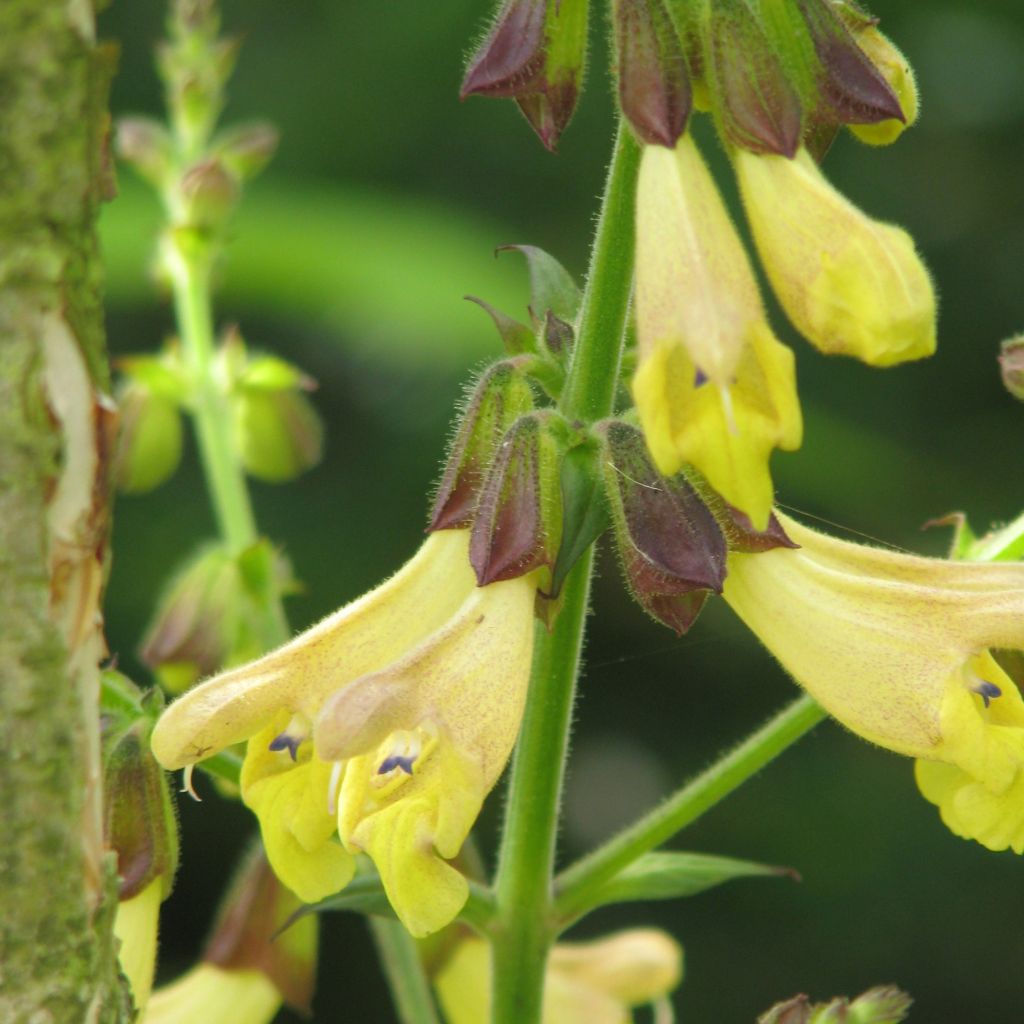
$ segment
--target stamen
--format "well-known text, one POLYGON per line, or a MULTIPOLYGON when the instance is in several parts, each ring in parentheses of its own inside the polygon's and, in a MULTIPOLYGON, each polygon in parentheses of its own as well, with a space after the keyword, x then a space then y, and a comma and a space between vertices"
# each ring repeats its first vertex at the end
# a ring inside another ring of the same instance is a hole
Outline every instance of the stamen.
POLYGON ((305 740, 309 738, 310 730, 308 720, 300 713, 295 713, 285 730, 273 739, 269 745, 269 749, 275 752, 287 750, 293 762, 297 760, 298 749, 305 740))
POLYGON ((337 802, 338 792, 344 765, 344 761, 338 761, 333 764, 329 781, 328 798, 328 814, 334 816, 337 812, 337 802))
POLYGON ((183 769, 182 776, 182 787, 181 792, 187 793, 197 802, 202 802, 200 797, 194 787, 192 781, 194 765, 188 765, 183 769))
POLYGON ((695 389, 700 387, 708 381, 708 377, 698 366, 695 371, 694 382, 694 387, 695 389))
POLYGON ((726 387, 720 387, 719 392, 722 402, 724 414, 729 433, 734 436, 737 435, 738 431, 735 419, 734 408, 730 390, 726 387))
POLYGON ((405 756, 398 754, 393 754, 385 759, 378 768, 377 773, 383 775, 398 767, 408 775, 412 775, 412 767, 415 760, 415 756, 405 756))
POLYGON ((985 708, 989 707, 992 700, 1003 695, 1000 687, 990 681, 984 680, 979 680, 978 684, 972 687, 972 691, 978 694, 982 698, 985 708))

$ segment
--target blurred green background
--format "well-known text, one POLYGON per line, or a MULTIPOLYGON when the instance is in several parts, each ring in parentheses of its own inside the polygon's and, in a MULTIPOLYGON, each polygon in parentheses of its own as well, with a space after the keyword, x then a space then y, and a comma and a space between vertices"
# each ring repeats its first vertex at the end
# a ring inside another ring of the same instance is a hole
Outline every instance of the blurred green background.
MULTIPOLYGON (((224 4, 226 28, 246 36, 227 117, 271 119, 283 132, 279 156, 245 198, 218 302, 221 323, 239 321, 249 344, 278 352, 318 378, 317 405, 328 426, 326 461, 293 486, 253 486, 260 524, 289 553, 306 588, 288 608, 300 628, 379 581, 417 548, 455 403, 471 370, 499 353, 498 338, 467 292, 523 316, 527 299, 525 270, 514 255, 492 256, 501 243, 538 243, 581 275, 613 128, 602 14, 595 16, 587 92, 556 157, 544 151, 510 102, 456 99, 463 58, 488 16, 488 3, 475 1, 233 0, 224 4)), ((893 148, 877 151, 842 137, 825 163, 830 178, 866 210, 909 227, 934 272, 941 297, 940 352, 929 362, 881 372, 817 355, 775 317, 777 330, 796 347, 807 428, 803 450, 774 460, 780 502, 838 525, 920 550, 940 552, 947 537, 919 531, 925 519, 964 508, 979 529, 1021 511, 1024 413, 1001 389, 995 359, 998 341, 1024 326, 1024 11, 1018 0, 966 3, 878 0, 873 9, 918 70, 923 120, 893 148)), ((644 921, 664 925, 686 945, 688 970, 675 1002, 681 1022, 750 1022, 774 1001, 804 990, 818 999, 895 981, 915 996, 914 1022, 1001 1024, 1023 1020, 1024 863, 952 837, 916 792, 909 763, 826 725, 672 844, 795 867, 804 881, 744 880, 687 901, 601 912, 578 929, 580 936, 644 921)), ((576 725, 560 855, 574 857, 658 799, 793 696, 792 684, 724 606, 713 606, 682 641, 650 623, 626 597, 606 551, 594 596, 595 617, 576 725)), ((109 640, 123 667, 145 679, 133 652, 163 580, 213 527, 195 460, 191 456, 173 482, 149 496, 118 501, 108 610, 109 640)), ((182 802, 183 866, 175 895, 165 907, 161 965, 168 978, 193 959, 251 817, 201 783, 206 802, 182 802)), ((124 171, 121 196, 104 214, 112 355, 154 349, 170 329, 170 311, 146 275, 158 214, 154 201, 124 171)), ((316 1021, 387 1021, 392 1015, 362 920, 337 914, 325 921, 316 1021)), ((112 4, 101 27, 123 50, 112 99, 115 113, 159 112, 160 95, 150 56, 162 30, 163 3, 112 4)), ((479 832, 492 853, 500 794, 490 799, 479 832)), ((733 199, 722 155, 704 132, 704 151, 733 199)))

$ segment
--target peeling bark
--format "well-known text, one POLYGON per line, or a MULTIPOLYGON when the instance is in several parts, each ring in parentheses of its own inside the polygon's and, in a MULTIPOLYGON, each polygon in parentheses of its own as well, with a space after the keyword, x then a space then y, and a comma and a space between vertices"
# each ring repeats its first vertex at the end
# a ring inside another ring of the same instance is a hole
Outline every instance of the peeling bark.
POLYGON ((0 7, 0 681, 0 792, 5 823, 0 848, 0 1020, 7 1022, 113 1022, 129 1019, 111 931, 115 902, 112 860, 103 853, 98 730, 98 663, 104 652, 99 600, 105 574, 108 527, 107 449, 113 417, 103 397, 108 386, 95 223, 99 203, 110 191, 105 152, 107 92, 114 56, 94 41, 94 8, 88 0, 1 0, 0 7))

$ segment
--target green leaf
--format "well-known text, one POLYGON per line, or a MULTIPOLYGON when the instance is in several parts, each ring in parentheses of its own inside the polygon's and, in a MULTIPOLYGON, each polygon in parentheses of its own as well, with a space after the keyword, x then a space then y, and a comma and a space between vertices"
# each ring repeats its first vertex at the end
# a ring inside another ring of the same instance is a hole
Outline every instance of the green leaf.
POLYGON ((530 311, 538 326, 545 322, 547 313, 551 312, 560 320, 570 323, 574 321, 582 299, 582 293, 566 269, 553 257, 540 248, 529 245, 506 245, 498 248, 498 252, 517 251, 526 258, 529 270, 531 293, 530 311))
POLYGON ((588 909, 611 903, 669 899, 692 896, 737 878, 746 877, 788 877, 799 881, 799 876, 793 869, 762 864, 755 862, 705 854, 678 852, 654 852, 643 855, 618 875, 602 885, 593 893, 588 909))

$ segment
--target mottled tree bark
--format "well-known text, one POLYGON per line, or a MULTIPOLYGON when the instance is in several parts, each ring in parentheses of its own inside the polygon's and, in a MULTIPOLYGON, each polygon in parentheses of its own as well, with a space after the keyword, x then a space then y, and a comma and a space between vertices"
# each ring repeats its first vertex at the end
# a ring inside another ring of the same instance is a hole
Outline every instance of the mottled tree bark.
POLYGON ((127 1020, 111 930, 114 903, 111 861, 103 852, 98 731, 98 663, 105 652, 98 603, 104 577, 108 528, 106 455, 112 418, 103 399, 107 381, 95 222, 105 185, 106 98, 113 58, 95 43, 92 0, 1 0, 0 5, 0 799, 4 825, 0 845, 0 1021, 34 1023, 127 1020))

